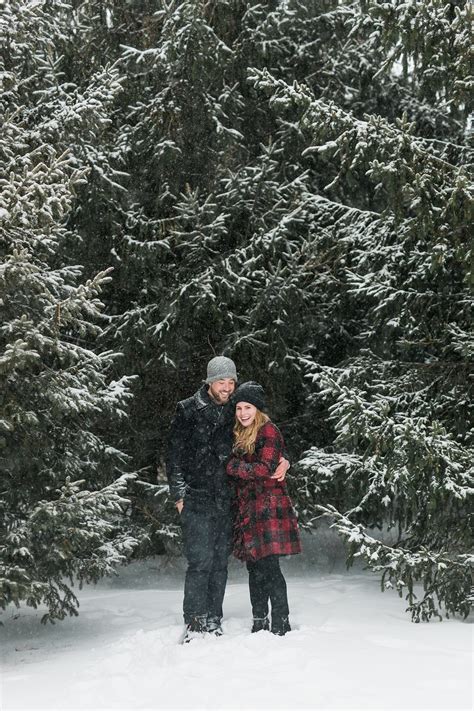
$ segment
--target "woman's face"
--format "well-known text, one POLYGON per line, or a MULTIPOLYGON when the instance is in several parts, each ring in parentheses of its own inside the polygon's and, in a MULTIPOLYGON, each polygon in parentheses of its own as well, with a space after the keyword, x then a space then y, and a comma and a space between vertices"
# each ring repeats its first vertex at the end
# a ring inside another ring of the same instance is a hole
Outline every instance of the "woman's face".
POLYGON ((242 426, 247 427, 252 424, 255 418, 257 412, 257 408, 253 405, 249 403, 245 402, 238 402, 236 406, 236 416, 238 421, 242 426))

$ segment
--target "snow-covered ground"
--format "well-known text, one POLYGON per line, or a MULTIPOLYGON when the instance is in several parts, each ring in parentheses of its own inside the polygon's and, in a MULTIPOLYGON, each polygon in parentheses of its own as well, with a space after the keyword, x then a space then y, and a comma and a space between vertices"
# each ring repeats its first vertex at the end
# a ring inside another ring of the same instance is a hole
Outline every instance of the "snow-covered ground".
POLYGON ((311 554, 283 561, 288 583, 293 631, 282 639, 266 632, 249 634, 249 606, 245 569, 233 561, 225 603, 225 637, 208 638, 180 646, 183 561, 170 566, 157 558, 127 567, 118 578, 81 591, 80 617, 45 627, 39 624, 41 611, 12 609, 3 614, 4 627, 0 629, 2 661, 0 702, 2 711, 14 709, 404 709, 472 709, 472 623, 453 620, 414 625, 404 610, 405 602, 392 592, 381 593, 377 578, 360 570, 347 573, 342 565, 331 563, 331 549, 323 557, 311 554))

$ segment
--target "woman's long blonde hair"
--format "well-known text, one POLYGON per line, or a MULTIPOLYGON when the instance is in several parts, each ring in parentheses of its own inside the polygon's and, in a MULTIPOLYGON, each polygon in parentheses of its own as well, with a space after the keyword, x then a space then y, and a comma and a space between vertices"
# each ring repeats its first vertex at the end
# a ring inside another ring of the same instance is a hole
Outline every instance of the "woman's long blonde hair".
POLYGON ((253 454, 255 450, 255 444, 258 433, 260 429, 270 418, 263 412, 257 409, 254 420, 251 425, 245 427, 236 419, 233 432, 234 432, 234 450, 242 450, 248 454, 253 454))

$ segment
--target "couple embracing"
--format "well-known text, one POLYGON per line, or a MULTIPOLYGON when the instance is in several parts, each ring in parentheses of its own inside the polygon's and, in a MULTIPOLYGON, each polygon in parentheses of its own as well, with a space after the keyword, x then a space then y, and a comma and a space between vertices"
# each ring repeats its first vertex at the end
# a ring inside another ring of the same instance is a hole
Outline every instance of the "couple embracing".
POLYGON ((265 413, 265 398, 263 388, 252 381, 238 385, 235 363, 225 356, 217 356, 208 363, 206 380, 201 388, 191 397, 179 402, 171 427, 167 461, 167 473, 171 494, 179 514, 183 532, 184 552, 188 565, 185 578, 183 607, 185 628, 183 641, 187 642, 206 633, 222 636, 222 608, 227 578, 228 558, 231 552, 247 564, 253 621, 251 631, 271 630, 274 634, 283 635, 290 630, 286 582, 280 568, 279 556, 299 553, 301 548, 296 517, 286 489, 285 476, 289 466, 281 433, 265 413), (271 605, 271 625, 269 618, 269 601, 271 605))

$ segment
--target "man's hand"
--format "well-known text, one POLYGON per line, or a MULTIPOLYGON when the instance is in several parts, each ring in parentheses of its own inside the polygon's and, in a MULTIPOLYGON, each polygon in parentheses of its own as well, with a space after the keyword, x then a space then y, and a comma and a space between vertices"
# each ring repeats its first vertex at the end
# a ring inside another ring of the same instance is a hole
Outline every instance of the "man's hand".
POLYGON ((290 466, 289 461, 283 457, 281 457, 278 465, 274 473, 271 478, 275 479, 280 482, 284 481, 288 470, 290 466))
POLYGON ((183 509, 184 503, 184 499, 181 499, 174 503, 179 514, 181 514, 183 509))

